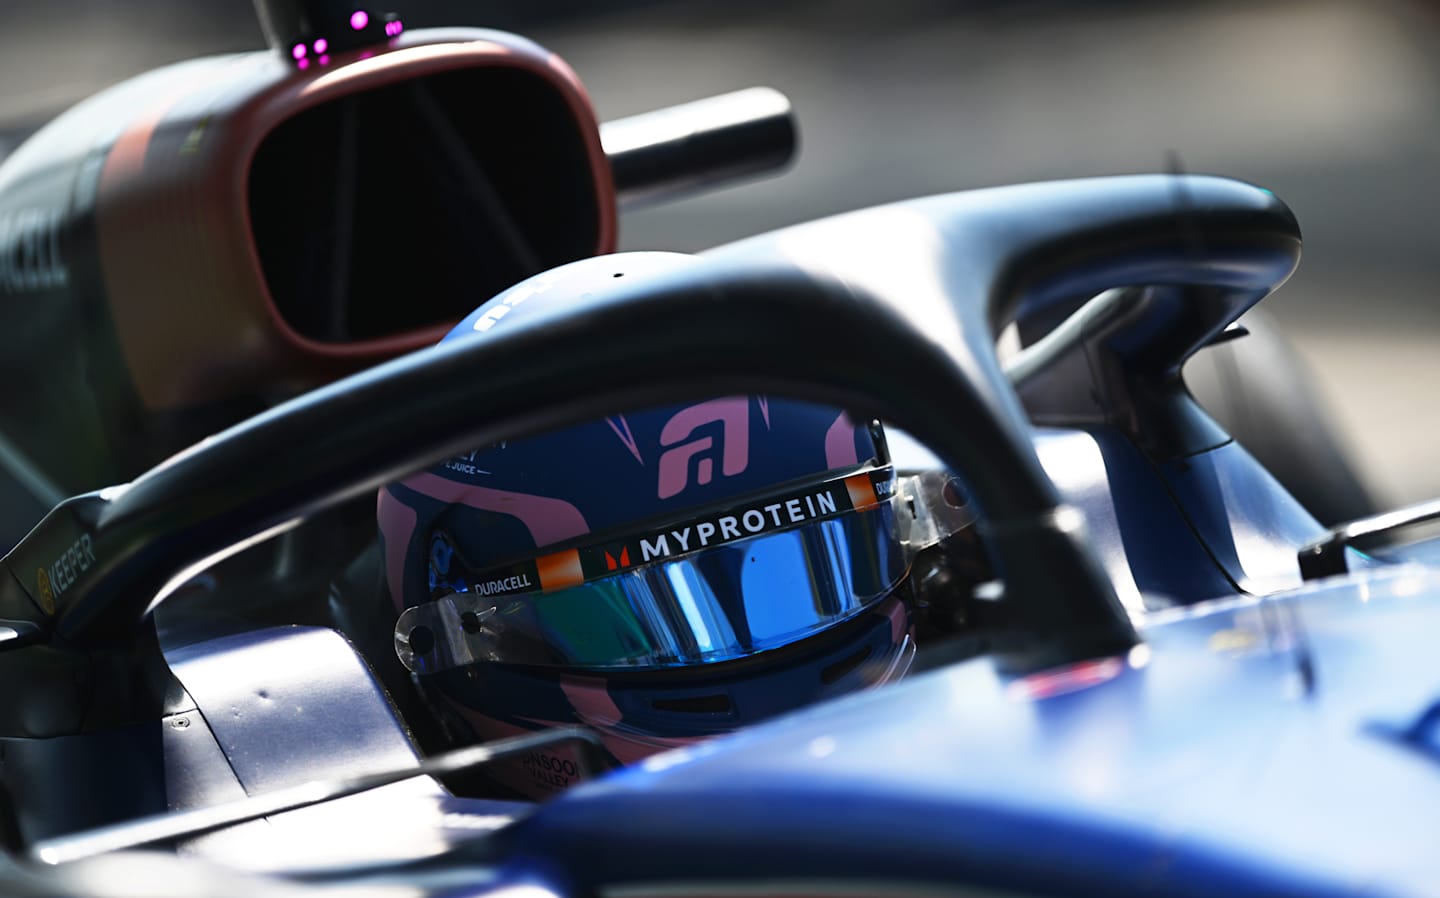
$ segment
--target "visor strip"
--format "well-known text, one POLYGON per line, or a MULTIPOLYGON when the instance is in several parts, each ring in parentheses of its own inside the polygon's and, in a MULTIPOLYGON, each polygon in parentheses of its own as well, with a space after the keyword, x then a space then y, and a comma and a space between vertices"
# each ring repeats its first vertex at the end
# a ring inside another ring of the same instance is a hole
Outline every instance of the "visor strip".
POLYGON ((713 511, 627 537, 566 549, 469 575, 470 591, 480 597, 563 590, 649 564, 676 559, 702 550, 789 529, 849 512, 874 510, 896 494, 894 469, 886 466, 713 511))

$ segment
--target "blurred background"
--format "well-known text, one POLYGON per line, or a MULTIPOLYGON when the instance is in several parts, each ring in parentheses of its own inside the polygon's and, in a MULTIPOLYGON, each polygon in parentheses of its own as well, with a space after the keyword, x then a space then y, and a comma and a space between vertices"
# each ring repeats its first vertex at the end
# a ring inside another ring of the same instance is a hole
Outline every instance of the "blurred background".
MULTIPOLYGON (((559 53, 579 72, 604 120, 758 83, 778 87, 793 99, 802 127, 802 148, 795 168, 780 178, 629 215, 622 220, 623 248, 691 250, 825 214, 915 195, 1030 180, 1167 169, 1173 152, 1187 171, 1224 174, 1269 186, 1294 208, 1306 235, 1301 271, 1266 305, 1298 347, 1371 487, 1386 505, 1440 495, 1440 310, 1434 299, 1440 259, 1440 4, 1379 0, 1364 3, 1288 0, 1125 2, 943 2, 939 0, 820 0, 760 3, 755 0, 571 0, 471 3, 412 0, 403 5, 407 27, 468 23, 520 31, 559 53)), ((108 84, 161 64, 196 55, 252 49, 263 43, 248 0, 5 0, 0 7, 0 156, 54 113, 108 84)))

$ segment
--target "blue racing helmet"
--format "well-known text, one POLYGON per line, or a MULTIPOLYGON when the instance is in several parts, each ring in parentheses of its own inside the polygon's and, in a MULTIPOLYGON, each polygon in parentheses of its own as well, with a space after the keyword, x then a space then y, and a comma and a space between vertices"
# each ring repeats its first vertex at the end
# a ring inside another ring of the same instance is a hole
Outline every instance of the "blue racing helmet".
MULTIPOLYGON (((900 494, 878 422, 857 421, 838 408, 758 395, 737 395, 609 417, 544 435, 481 448, 382 488, 377 505, 388 587, 398 615, 393 642, 401 660, 474 740, 579 722, 595 727, 618 762, 629 762, 656 750, 732 729, 833 694, 883 683, 904 674, 914 650, 907 607, 899 594, 913 553, 905 536, 914 529, 915 503, 900 494)), ((624 275, 631 279, 701 263, 683 254, 644 253, 589 258, 534 277, 488 301, 458 325, 444 341, 478 339, 552 303, 576 303, 624 275)), ((569 783, 577 766, 564 751, 529 757, 504 779, 521 793, 539 795, 569 783)))

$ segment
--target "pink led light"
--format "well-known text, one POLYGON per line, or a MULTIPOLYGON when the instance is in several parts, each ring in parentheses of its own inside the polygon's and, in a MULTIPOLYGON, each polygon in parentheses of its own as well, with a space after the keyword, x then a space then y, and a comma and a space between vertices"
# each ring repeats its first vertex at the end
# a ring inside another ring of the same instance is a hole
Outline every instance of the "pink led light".
POLYGON ((302 70, 307 69, 310 64, 310 60, 301 58, 298 62, 298 67, 302 70))
POLYGON ((324 54, 328 51, 328 40, 321 38, 314 42, 313 48, 317 55, 324 54))
POLYGON ((328 65, 330 61, 330 57, 327 55, 323 55, 319 57, 319 62, 321 66, 328 65))
POLYGON ((292 47, 292 55, 295 60, 303 60, 307 54, 307 46, 303 43, 298 43, 292 47))
POLYGON ((367 12, 363 10, 357 10, 350 16, 350 27, 355 31, 362 31, 369 25, 369 17, 367 12))
POLYGON ((400 35, 403 31, 403 23, 398 20, 386 23, 385 30, 387 36, 394 37, 400 35))

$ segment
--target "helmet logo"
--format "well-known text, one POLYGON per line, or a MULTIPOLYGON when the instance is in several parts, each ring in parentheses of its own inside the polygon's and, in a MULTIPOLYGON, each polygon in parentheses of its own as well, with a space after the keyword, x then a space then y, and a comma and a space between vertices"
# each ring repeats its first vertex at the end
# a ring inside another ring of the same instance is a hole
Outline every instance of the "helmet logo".
POLYGON ((560 277, 554 270, 536 276, 495 298, 487 307, 482 306, 483 311, 472 325, 474 331, 485 332, 491 329, 510 311, 536 295, 543 292, 560 277))
POLYGON ((714 455, 719 453, 723 476, 733 476, 744 472, 748 465, 749 397, 731 397, 709 401, 683 409, 668 420, 661 431, 660 443, 666 450, 660 457, 658 465, 658 498, 665 499, 679 494, 689 486, 692 463, 695 471, 695 483, 702 485, 710 483, 714 474, 714 455), (719 423, 719 434, 692 438, 699 428, 719 423), (718 450, 715 444, 718 435, 720 443, 718 450))
POLYGON ((628 554, 628 545, 621 547, 618 559, 607 550, 604 553, 607 569, 612 571, 621 568, 629 567, 631 563, 628 554))

